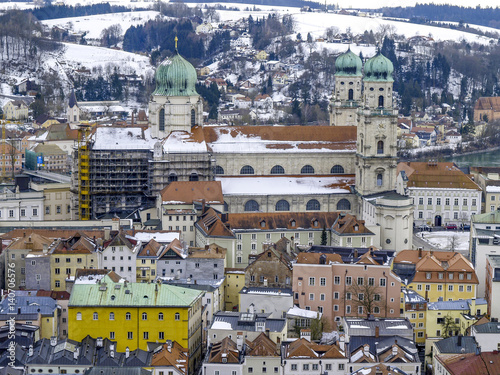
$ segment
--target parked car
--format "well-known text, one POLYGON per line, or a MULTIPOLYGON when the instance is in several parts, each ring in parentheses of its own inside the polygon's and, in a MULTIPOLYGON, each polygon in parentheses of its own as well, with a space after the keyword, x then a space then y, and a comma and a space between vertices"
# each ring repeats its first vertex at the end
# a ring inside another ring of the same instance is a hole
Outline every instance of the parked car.
POLYGON ((463 230, 470 230, 470 224, 463 224, 462 227, 463 230))
POLYGON ((428 225, 425 224, 421 225, 417 228, 421 230, 419 231, 431 231, 431 227, 428 225))
POLYGON ((448 224, 446 227, 447 230, 456 230, 458 229, 456 224, 448 224))

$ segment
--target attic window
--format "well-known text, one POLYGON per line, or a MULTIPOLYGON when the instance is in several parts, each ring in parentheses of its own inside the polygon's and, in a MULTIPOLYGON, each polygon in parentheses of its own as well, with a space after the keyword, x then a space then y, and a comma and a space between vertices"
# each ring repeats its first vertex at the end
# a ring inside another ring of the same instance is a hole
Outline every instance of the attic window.
POLYGON ((355 232, 356 231, 359 231, 359 225, 356 224, 354 227, 355 232))
POLYGON ((263 220, 260 222, 260 226, 263 227, 267 226, 266 225, 266 221, 264 220, 263 220))
POLYGON ((271 252, 269 252, 267 253, 268 257, 271 257, 271 252))
POLYGON ((293 227, 297 226, 296 225, 296 221, 295 220, 291 220, 290 225, 293 227))
POLYGON ((313 226, 316 227, 318 226, 318 220, 314 220, 313 222, 313 226))

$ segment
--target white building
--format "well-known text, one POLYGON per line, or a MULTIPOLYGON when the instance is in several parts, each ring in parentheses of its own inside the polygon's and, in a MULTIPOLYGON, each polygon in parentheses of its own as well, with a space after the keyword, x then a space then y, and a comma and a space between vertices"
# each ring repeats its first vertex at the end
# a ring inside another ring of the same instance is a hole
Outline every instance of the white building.
POLYGON ((397 191, 412 198, 414 206, 414 224, 419 225, 427 224, 439 227, 449 224, 461 225, 469 222, 472 215, 479 214, 481 210, 481 188, 474 181, 451 162, 406 162, 398 164, 397 191))
POLYGON ((114 271, 129 282, 136 282, 136 261, 137 255, 141 247, 142 242, 121 232, 119 232, 112 238, 104 243, 102 249, 99 254, 99 268, 108 269, 114 271))
POLYGON ((292 289, 260 287, 244 287, 240 292, 240 298, 239 311, 248 311, 251 309, 255 309, 255 311, 262 313, 271 313, 270 318, 286 318, 287 311, 293 307, 293 294, 292 289))
POLYGON ((488 352, 497 351, 500 347, 500 324, 497 322, 489 322, 484 324, 474 325, 471 328, 471 334, 475 339, 477 343, 481 348, 481 351, 488 352))
POLYGON ((43 192, 30 190, 26 191, 12 190, 6 187, 0 190, 0 221, 44 221, 44 210, 43 212, 45 196, 43 192))

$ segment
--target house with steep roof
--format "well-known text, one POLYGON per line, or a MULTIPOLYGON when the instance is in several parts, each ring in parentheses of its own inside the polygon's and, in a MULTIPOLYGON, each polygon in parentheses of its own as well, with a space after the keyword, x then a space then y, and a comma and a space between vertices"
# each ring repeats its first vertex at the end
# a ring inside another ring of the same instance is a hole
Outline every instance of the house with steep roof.
POLYGON ((401 280, 390 268, 390 262, 383 262, 384 256, 378 258, 376 248, 361 254, 355 249, 350 249, 354 254, 344 257, 334 252, 300 252, 293 267, 293 279, 294 303, 301 308, 320 312, 332 328, 341 321, 341 317, 365 317, 372 315, 378 318, 387 317, 400 317, 400 309, 401 280))
POLYGON ((325 345, 313 343, 305 338, 301 338, 292 342, 288 342, 283 345, 282 352, 283 362, 284 366, 283 371, 284 374, 303 374, 312 371, 326 372, 337 375, 345 374, 348 369, 348 360, 337 345, 325 345))
POLYGON ((166 278, 185 278, 186 272, 186 260, 187 255, 181 243, 178 239, 174 239, 174 240, 164 247, 158 258, 157 265, 157 272, 156 270, 157 277, 166 278))
POLYGON ((26 120, 28 117, 29 105, 23 100, 21 99, 9 100, 3 107, 3 110, 6 120, 26 120))
POLYGON ((481 198, 482 194, 481 187, 452 162, 403 162, 399 163, 397 169, 398 173, 396 187, 397 192, 413 199, 414 208, 414 225, 431 225, 439 227, 449 224, 455 224, 459 226, 470 221, 471 216, 481 212, 481 198))
POLYGON ((153 238, 149 242, 145 243, 141 243, 141 248, 138 252, 136 258, 136 282, 147 282, 155 280, 156 277, 157 263, 159 257, 165 247, 166 246, 156 242, 153 238))
POLYGON ((161 373, 173 375, 188 375, 188 370, 187 365, 189 357, 189 353, 188 350, 175 341, 168 341, 161 346, 159 350, 157 348, 152 356, 151 367, 153 367, 155 375, 161 373))
MULTIPOLYGON (((142 242, 131 236, 127 235, 124 232, 120 231, 111 238, 103 243, 102 247, 99 251, 99 268, 109 269, 118 273, 129 282, 136 282, 137 278, 137 257, 142 247, 142 242)), ((150 251, 153 251, 153 244, 150 251)))
POLYGON ((404 287, 402 288, 403 308, 403 316, 409 320, 414 328, 414 341, 419 345, 425 345, 426 323, 427 300, 414 290, 404 287))
POLYGON ((476 123, 482 121, 487 122, 491 122, 496 120, 500 118, 500 97, 480 97, 476 102, 474 108, 474 122, 476 123))
POLYGON ((452 251, 425 251, 420 249, 418 250, 403 250, 397 253, 393 262, 393 270, 401 279, 406 287, 414 290, 423 296, 430 302, 435 302, 440 300, 445 301, 476 298, 476 289, 479 282, 474 268, 471 262, 459 253, 452 251))
MULTIPOLYGON (((470 336, 463 336, 459 335, 446 338, 432 343, 431 349, 428 352, 426 346, 426 354, 432 354, 432 359, 426 356, 426 362, 432 364, 433 369, 439 368, 439 357, 443 358, 445 356, 459 356, 472 358, 481 352, 481 350, 474 338, 470 336)), ((485 372, 467 372, 471 370, 469 369, 461 374, 474 373, 482 374, 485 372)), ((466 367, 467 360, 461 364, 466 367)))
POLYGON ((376 238, 376 235, 365 226, 365 221, 357 219, 357 217, 350 214, 340 213, 331 228, 331 246, 348 247, 369 247, 379 242, 376 238))
POLYGON ((198 248, 192 247, 188 248, 188 256, 186 259, 186 268, 185 277, 186 277, 192 280, 201 280, 205 279, 216 280, 221 280, 224 276, 224 270, 226 263, 226 259, 227 249, 220 246, 214 243, 213 243, 202 248, 198 248))

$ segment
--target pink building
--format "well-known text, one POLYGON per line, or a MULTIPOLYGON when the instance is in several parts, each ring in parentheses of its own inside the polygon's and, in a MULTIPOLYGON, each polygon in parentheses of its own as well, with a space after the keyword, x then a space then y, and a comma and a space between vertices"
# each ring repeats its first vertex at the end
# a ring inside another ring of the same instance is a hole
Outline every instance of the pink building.
POLYGON ((375 317, 400 317, 401 279, 390 270, 390 261, 380 265, 375 259, 377 250, 370 250, 358 257, 356 253, 351 263, 344 262, 339 254, 308 253, 304 252, 299 254, 293 268, 293 281, 294 303, 302 308, 314 311, 321 311, 333 330, 335 327, 334 322, 339 322, 342 316, 366 318, 370 313, 375 317))

